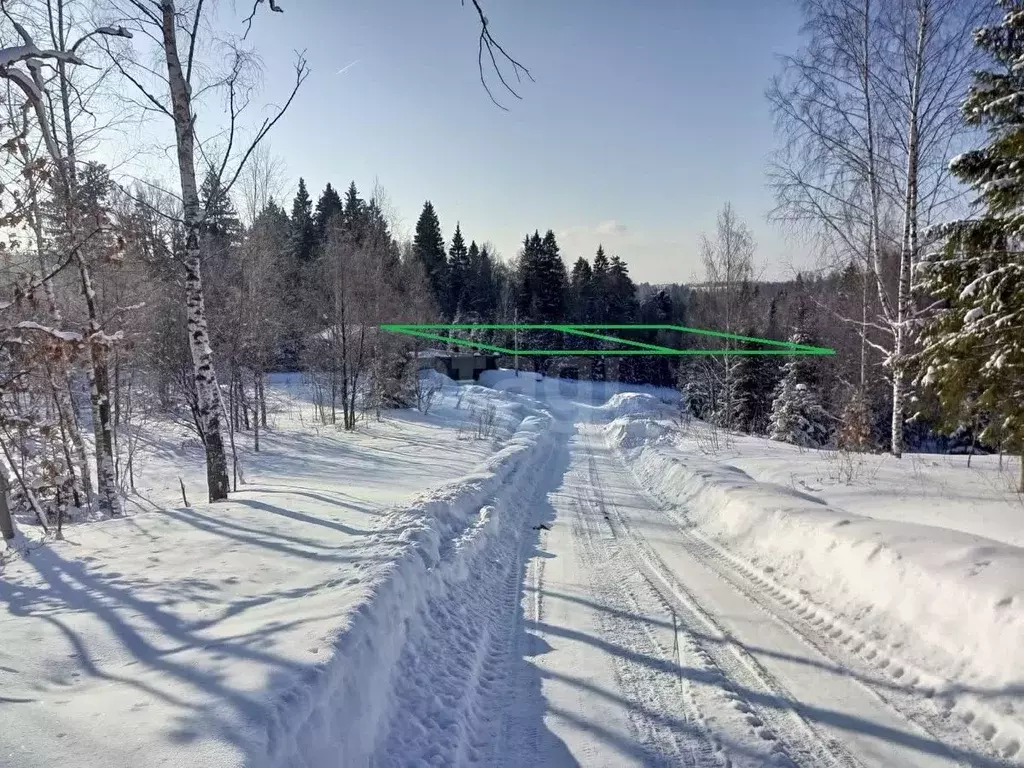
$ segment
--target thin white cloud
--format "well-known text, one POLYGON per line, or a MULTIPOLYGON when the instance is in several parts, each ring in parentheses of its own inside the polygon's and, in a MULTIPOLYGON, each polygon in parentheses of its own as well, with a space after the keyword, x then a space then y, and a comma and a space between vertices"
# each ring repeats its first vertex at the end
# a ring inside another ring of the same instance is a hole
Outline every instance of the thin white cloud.
POLYGON ((577 225, 568 227, 556 233, 558 239, 585 241, 599 240, 603 238, 611 240, 618 237, 624 237, 629 231, 628 226, 614 219, 604 221, 594 226, 577 225))
POLYGON ((596 230, 597 233, 603 235, 623 235, 628 231, 628 227, 624 224, 616 220, 607 220, 597 225, 596 230))

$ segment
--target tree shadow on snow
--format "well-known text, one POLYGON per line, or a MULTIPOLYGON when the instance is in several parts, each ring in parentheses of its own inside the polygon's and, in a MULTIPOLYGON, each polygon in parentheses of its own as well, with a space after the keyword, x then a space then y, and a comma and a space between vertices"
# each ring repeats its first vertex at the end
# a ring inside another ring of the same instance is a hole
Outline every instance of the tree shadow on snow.
MULTIPOLYGON (((0 582, 0 598, 13 616, 32 617, 51 626, 64 638, 71 653, 49 661, 60 675, 66 668, 61 659, 73 658, 73 671, 53 682, 68 686, 66 695, 72 695, 81 677, 109 682, 138 693, 137 707, 152 698, 165 703, 175 712, 162 736, 170 743, 187 743, 203 737, 225 740, 247 749, 252 736, 245 728, 266 718, 265 693, 251 694, 226 676, 223 660, 249 661, 276 674, 299 675, 306 666, 266 650, 274 636, 326 617, 312 616, 300 620, 261 622, 259 629, 229 634, 215 631, 223 621, 268 602, 301 598, 332 583, 271 592, 227 605, 223 610, 207 617, 187 619, 171 610, 169 601, 159 594, 156 600, 141 596, 137 580, 129 580, 116 573, 105 573, 82 562, 64 558, 51 547, 41 547, 25 559, 42 581, 38 586, 0 582), (127 663, 113 664, 100 653, 107 640, 99 637, 94 648, 95 627, 80 622, 86 617, 98 620, 131 658, 127 663)), ((168 588, 190 604, 202 603, 200 593, 209 588, 193 579, 176 579, 168 588)), ((112 698, 122 705, 127 697, 112 698)))
MULTIPOLYGON (((580 765, 563 741, 547 727, 544 718, 549 706, 543 693, 541 671, 531 659, 548 651, 550 647, 541 636, 529 631, 533 627, 523 608, 530 603, 528 596, 524 599, 523 587, 517 595, 515 637, 508 670, 509 699, 505 703, 497 757, 498 764, 510 768, 540 765, 556 767, 580 765)), ((542 488, 537 490, 538 503, 524 522, 529 527, 522 546, 517 583, 525 587, 529 559, 548 555, 541 546, 541 526, 552 526, 557 515, 546 494, 555 488, 542 488)), ((556 454, 550 461, 550 476, 558 484, 569 467, 570 459, 567 442, 560 441, 556 454)))
MULTIPOLYGON (((1001 760, 946 744, 935 739, 887 726, 850 714, 807 704, 749 688, 732 681, 731 688, 752 704, 782 710, 791 709, 812 724, 819 723, 842 730, 867 734, 884 741, 901 745, 921 753, 947 759, 952 758, 976 768, 995 768, 1006 764, 1001 760)), ((673 661, 647 655, 598 637, 573 629, 540 622, 526 622, 527 627, 552 637, 562 637, 587 644, 603 652, 655 671, 707 686, 721 686, 721 676, 707 670, 678 664, 673 661)), ((613 698, 618 695, 598 690, 585 681, 564 678, 566 682, 600 695, 613 698)), ((589 604, 616 614, 621 613, 594 603, 589 604)), ((686 724, 672 722, 673 729, 680 727, 689 728, 686 724)), ((835 674, 847 674, 836 667, 835 674)), ((729 751, 735 751, 736 745, 729 745, 729 751)), ((635 709, 637 703, 631 702, 629 706, 635 709)), ((748 650, 762 650, 741 646, 748 650)), ((647 620, 644 616, 636 619, 647 620)))

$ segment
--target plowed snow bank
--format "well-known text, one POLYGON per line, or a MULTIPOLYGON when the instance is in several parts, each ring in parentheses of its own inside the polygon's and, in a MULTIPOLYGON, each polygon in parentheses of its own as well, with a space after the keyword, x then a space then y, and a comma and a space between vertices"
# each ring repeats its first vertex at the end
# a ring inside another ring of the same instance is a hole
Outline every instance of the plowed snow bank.
POLYGON ((824 504, 814 497, 776 484, 757 482, 742 471, 720 461, 692 456, 665 446, 664 434, 672 425, 643 418, 626 418, 610 423, 605 431, 643 485, 666 504, 666 511, 698 535, 752 563, 771 580, 800 593, 857 628, 898 659, 917 668, 921 684, 950 692, 967 718, 974 721, 982 710, 996 732, 994 740, 1011 754, 1019 753, 1024 720, 1009 699, 1024 686, 1024 549, 958 531, 870 518, 824 504), (654 435, 658 440, 638 439, 641 435, 654 435))

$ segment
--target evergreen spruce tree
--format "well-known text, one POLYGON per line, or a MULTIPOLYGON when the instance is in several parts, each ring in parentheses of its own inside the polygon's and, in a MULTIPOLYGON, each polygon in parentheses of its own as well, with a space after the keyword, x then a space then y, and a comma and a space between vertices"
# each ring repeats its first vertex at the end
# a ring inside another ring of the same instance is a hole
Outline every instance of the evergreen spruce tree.
POLYGON ((542 244, 539 232, 535 231, 533 235, 528 235, 524 238, 522 252, 518 260, 517 269, 517 305, 520 321, 540 322, 536 298, 540 290, 540 278, 542 267, 542 244))
POLYGON ((593 298, 593 272, 590 264, 585 258, 581 257, 574 263, 569 282, 569 305, 568 312, 570 321, 578 323, 590 323, 593 298))
POLYGON ((343 225, 346 231, 355 243, 360 244, 364 241, 369 223, 368 214, 368 207, 365 201, 359 197, 356 185, 353 180, 347 189, 343 206, 343 225))
MULTIPOLYGON (((831 431, 831 418, 822 406, 816 388, 817 382, 813 370, 806 357, 793 355, 783 367, 783 376, 777 388, 772 405, 768 435, 774 440, 811 448, 824 446, 827 442, 831 431)), ((815 344, 813 338, 799 327, 789 340, 798 344, 815 344)))
POLYGON ((301 352, 303 330, 306 324, 304 314, 307 308, 304 288, 317 245, 312 203, 304 179, 300 177, 290 216, 286 253, 282 261, 282 286, 284 303, 288 311, 289 323, 283 334, 281 356, 278 365, 289 370, 296 370, 301 352))
POLYGON ((470 243, 467 253, 467 258, 469 269, 465 299, 465 315, 474 322, 487 322, 486 318, 490 316, 490 283, 493 277, 489 254, 487 260, 486 267, 484 262, 485 254, 474 240, 470 243))
POLYGON ((565 322, 567 277, 564 263, 553 231, 548 229, 541 242, 538 277, 538 291, 535 299, 536 305, 536 313, 542 322, 552 323, 565 322))
POLYGON ((323 247, 327 239, 327 227, 343 212, 343 204, 340 196, 330 183, 327 183, 317 202, 313 220, 315 234, 318 246, 323 247))
POLYGON ((298 272, 298 266, 307 264, 312 260, 316 242, 316 236, 313 218, 312 202, 307 190, 304 179, 300 177, 297 192, 292 207, 289 241, 289 253, 297 276, 298 272))
POLYGON ((469 292, 472 288, 473 276, 469 253, 462 234, 460 223, 457 224, 448 253, 447 270, 447 314, 453 317, 457 316, 463 317, 468 310, 469 292))
POLYGON ((635 295, 636 287, 630 277, 626 263, 617 256, 612 256, 608 272, 607 302, 608 306, 609 322, 622 323, 632 322, 635 318, 638 307, 635 295))
POLYGON ((693 416, 702 420, 710 420, 716 409, 715 389, 709 376, 711 369, 706 362, 698 358, 692 358, 679 368, 679 388, 683 395, 683 401, 686 411, 693 416))
MULTIPOLYGON (((769 356, 751 355, 737 355, 735 367, 730 382, 732 393, 730 401, 733 412, 731 423, 733 428, 751 434, 762 434, 766 429, 772 406, 771 399, 772 389, 765 386, 765 366, 771 365, 769 356)), ((737 342, 737 348, 741 351, 759 349, 759 345, 748 342, 737 342)), ((753 338, 758 335, 755 327, 746 327, 739 334, 753 338)))
POLYGON ((413 243, 413 257, 421 266, 429 284, 432 298, 438 311, 447 317, 447 256, 439 220, 432 204, 428 199, 425 203, 417 223, 413 243))
MULTIPOLYGON (((640 381, 661 386, 672 386, 675 378, 675 368, 673 359, 662 355, 654 355, 637 358, 637 373, 640 381)), ((638 308, 638 318, 641 323, 652 325, 672 324, 673 311, 672 298, 666 290, 660 288, 657 292, 650 294, 638 308)), ((674 332, 658 330, 646 330, 630 336, 637 340, 669 347, 678 347, 680 334, 674 332)))
POLYGON ((224 248, 237 244, 240 240, 242 228, 237 212, 229 196, 214 171, 209 169, 200 188, 200 199, 204 212, 202 235, 207 238, 216 239, 218 247, 224 248))
MULTIPOLYGON (((924 291, 944 302, 921 336, 923 382, 934 388, 942 405, 948 428, 963 425, 965 404, 970 404, 971 416, 987 412, 993 416, 978 437, 1019 453, 1024 452, 1024 285, 1024 178, 1019 170, 1024 164, 1024 70, 1019 63, 1024 57, 1024 4, 1019 0, 1001 0, 1005 13, 1000 23, 976 31, 975 44, 990 55, 996 65, 992 70, 975 72, 975 81, 961 110, 968 124, 987 130, 988 141, 982 148, 964 153, 951 162, 951 172, 975 191, 985 211, 977 218, 953 223, 943 228, 947 246, 924 263, 924 291)), ((1020 489, 1024 493, 1024 457, 1021 459, 1020 489)))
MULTIPOLYGON (((553 231, 549 230, 542 239, 538 231, 524 239, 523 250, 517 263, 517 305, 520 322, 543 323, 556 323, 564 321, 566 306, 567 275, 553 231)), ((531 332, 527 338, 522 339, 523 343, 550 348, 563 344, 560 333, 545 332, 531 332)), ((542 369, 547 359, 535 358, 534 362, 542 369)))
POLYGON ((602 246, 600 244, 593 261, 592 274, 592 291, 590 314, 593 319, 592 322, 598 323, 609 322, 610 302, 610 264, 602 246))
POLYGON ((485 322, 496 322, 501 292, 499 269, 488 247, 484 245, 480 250, 478 274, 479 288, 479 298, 478 314, 485 322))

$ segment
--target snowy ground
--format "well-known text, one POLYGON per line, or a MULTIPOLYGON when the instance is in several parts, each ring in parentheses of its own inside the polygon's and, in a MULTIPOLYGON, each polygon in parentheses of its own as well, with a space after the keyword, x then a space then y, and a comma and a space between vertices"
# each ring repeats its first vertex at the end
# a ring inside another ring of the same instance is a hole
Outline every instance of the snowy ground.
POLYGON ((429 765, 994 766, 1024 761, 1024 510, 997 458, 922 457, 862 459, 717 434, 700 424, 680 425, 671 391, 559 381, 501 371, 485 374, 483 387, 447 387, 429 414, 397 412, 350 435, 314 428, 297 382, 279 382, 276 424, 259 458, 246 462, 247 489, 222 505, 197 504, 199 477, 183 475, 193 507, 180 507, 181 437, 163 429, 142 471, 146 510, 128 520, 74 528, 68 542, 41 547, 2 572, 0 625, 0 766, 98 765, 407 766, 429 765))
POLYGON ((408 411, 367 423, 355 435, 316 425, 300 381, 289 377, 274 387, 273 431, 263 437, 262 453, 245 460, 246 486, 226 504, 202 505, 202 460, 194 439, 174 425, 160 424, 147 433, 144 451, 137 459, 139 496, 129 519, 68 528, 66 541, 33 548, 28 557, 5 565, 0 582, 0 709, 4 726, 0 738, 0 765, 50 766, 57 751, 70 764, 82 766, 233 765, 266 750, 268 741, 287 731, 296 688, 332 656, 335 638, 394 565, 402 525, 388 511, 411 506, 422 490, 450 487, 492 457, 523 417, 508 405, 497 412, 493 435, 477 439, 475 416, 485 411, 478 394, 449 387, 426 416, 408 411), (179 475, 183 478, 192 507, 182 507, 179 475))
POLYGON ((829 451, 810 451, 750 436, 719 436, 719 448, 712 450, 705 426, 695 423, 676 437, 678 449, 697 455, 704 455, 742 470, 756 480, 779 484, 824 500, 828 504, 871 517, 948 528, 1024 547, 1024 496, 1014 492, 1020 475, 1018 457, 941 455, 933 454, 909 454, 901 461, 887 454, 861 455, 829 451))

